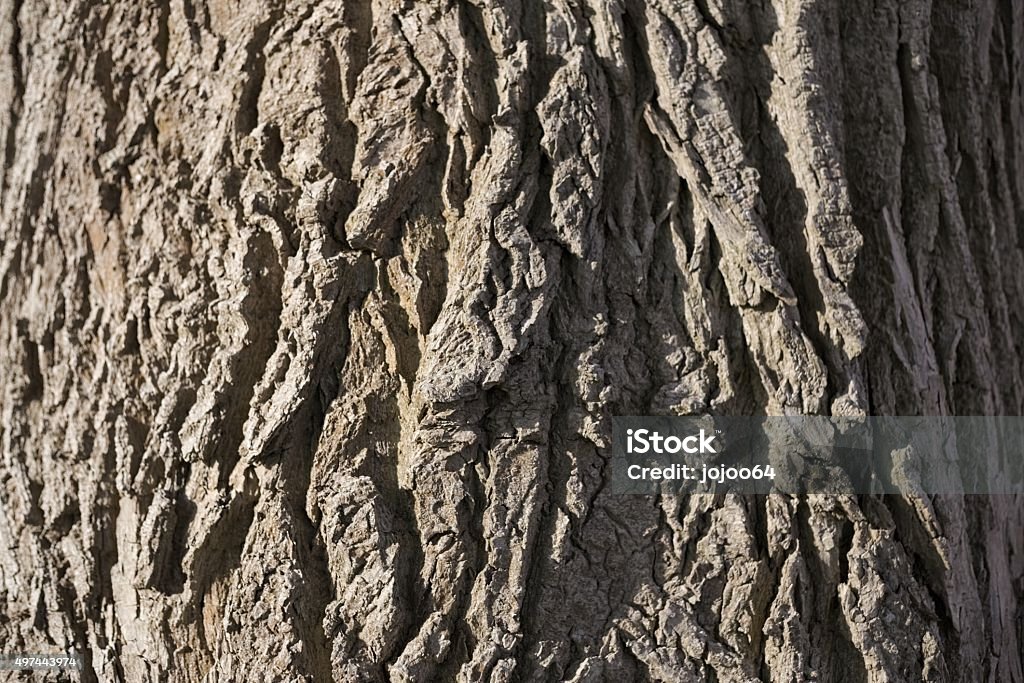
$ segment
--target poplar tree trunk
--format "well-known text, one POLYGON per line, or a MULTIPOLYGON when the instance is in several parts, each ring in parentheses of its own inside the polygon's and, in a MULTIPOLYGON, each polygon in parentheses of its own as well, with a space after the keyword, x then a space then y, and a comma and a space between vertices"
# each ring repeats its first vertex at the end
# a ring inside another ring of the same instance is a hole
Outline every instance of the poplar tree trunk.
POLYGON ((79 651, 86 681, 1023 681, 1024 501, 1019 497, 623 496, 607 491, 611 416, 651 414, 1020 415, 1024 409, 1024 2, 1020 0, 835 0, 259 1, 0 1, 0 653, 79 651))

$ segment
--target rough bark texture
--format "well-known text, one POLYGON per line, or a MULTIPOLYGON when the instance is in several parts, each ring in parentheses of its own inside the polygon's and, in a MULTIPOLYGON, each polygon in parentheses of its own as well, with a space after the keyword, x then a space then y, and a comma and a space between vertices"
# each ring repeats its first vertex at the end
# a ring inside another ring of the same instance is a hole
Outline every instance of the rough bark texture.
POLYGON ((622 497, 605 491, 611 415, 674 413, 1019 414, 1024 410, 1024 258, 1024 3, 1020 0, 780 0, 746 3, 721 0, 195 1, 0 0, 0 647, 4 652, 79 649, 90 681, 1023 681, 1024 505, 1020 498, 622 497))

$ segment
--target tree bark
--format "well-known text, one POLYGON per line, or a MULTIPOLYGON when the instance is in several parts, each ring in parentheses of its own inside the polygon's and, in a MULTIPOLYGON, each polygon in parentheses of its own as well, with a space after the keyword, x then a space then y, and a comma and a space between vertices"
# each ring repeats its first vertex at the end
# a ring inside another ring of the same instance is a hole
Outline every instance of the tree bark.
POLYGON ((1020 415, 1023 408, 1024 4, 1021 0, 775 0, 759 3, 694 0, 164 2, 0 0, 0 321, 0 645, 4 652, 77 649, 88 681, 1023 681, 1024 503, 1019 496, 622 497, 606 490, 611 416, 649 414, 1020 415))

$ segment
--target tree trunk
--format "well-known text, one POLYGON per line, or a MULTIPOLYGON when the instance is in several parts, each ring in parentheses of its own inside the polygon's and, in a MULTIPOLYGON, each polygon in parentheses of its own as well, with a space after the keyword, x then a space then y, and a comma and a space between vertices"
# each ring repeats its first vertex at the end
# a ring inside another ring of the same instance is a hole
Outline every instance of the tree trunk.
POLYGON ((0 240, 0 652, 78 650, 88 681, 1023 681, 1024 503, 1020 497, 774 496, 624 496, 607 491, 611 416, 651 414, 1020 415, 1024 409, 1024 2, 1020 0, 771 0, 666 0, 171 2, 0 0, 0 240))

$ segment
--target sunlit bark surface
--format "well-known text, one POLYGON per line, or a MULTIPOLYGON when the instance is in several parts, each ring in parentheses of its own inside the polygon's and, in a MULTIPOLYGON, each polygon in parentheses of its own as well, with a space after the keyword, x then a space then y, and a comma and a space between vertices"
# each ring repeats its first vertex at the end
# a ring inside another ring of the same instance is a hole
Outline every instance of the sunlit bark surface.
POLYGON ((819 0, 277 1, 0 1, 0 651, 80 651, 87 681, 994 681, 1022 683, 1024 503, 1019 497, 629 497, 607 491, 611 415, 798 413, 849 415, 1023 414, 1024 4, 1021 0, 819 0))

